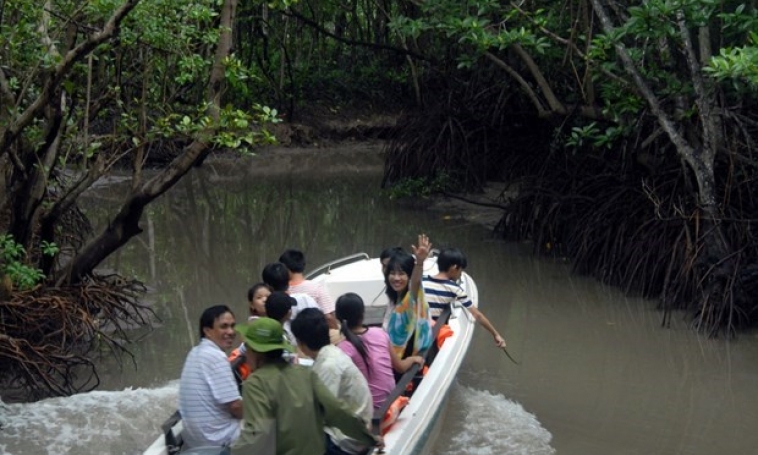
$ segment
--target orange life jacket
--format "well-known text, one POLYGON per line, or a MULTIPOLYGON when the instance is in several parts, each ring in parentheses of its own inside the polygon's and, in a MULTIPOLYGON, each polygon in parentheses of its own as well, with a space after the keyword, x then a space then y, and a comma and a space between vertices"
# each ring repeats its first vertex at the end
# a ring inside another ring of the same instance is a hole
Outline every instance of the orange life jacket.
POLYGON ((387 433, 398 418, 402 410, 409 402, 409 398, 405 396, 399 396, 390 406, 387 410, 381 421, 380 426, 380 433, 383 437, 387 433))
MULTIPOLYGON (((236 367, 236 370, 241 380, 245 380, 250 374, 250 369, 246 361, 242 360, 236 367)), ((231 352, 228 357, 228 361, 233 364, 240 356, 240 350, 241 349, 237 348, 231 352)))

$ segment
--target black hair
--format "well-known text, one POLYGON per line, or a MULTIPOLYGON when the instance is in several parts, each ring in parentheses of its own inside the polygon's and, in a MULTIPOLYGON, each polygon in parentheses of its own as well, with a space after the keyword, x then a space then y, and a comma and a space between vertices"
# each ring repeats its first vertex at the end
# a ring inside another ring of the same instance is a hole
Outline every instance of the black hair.
POLYGON ((284 350, 282 349, 276 349, 270 351, 259 353, 258 354, 263 356, 266 360, 271 361, 281 360, 284 350))
POLYGON ((273 292, 272 288, 268 284, 260 282, 255 284, 248 290, 247 297, 248 302, 252 302, 254 300, 256 292, 260 289, 262 288, 266 288, 267 289, 271 292, 273 292))
POLYGON ((286 291, 289 287, 289 271, 285 265, 279 262, 267 264, 262 271, 262 280, 267 284, 275 291, 286 291))
POLYGON ((456 248, 444 248, 439 251, 437 260, 437 264, 439 272, 447 272, 452 266, 458 266, 464 270, 467 266, 467 261, 466 257, 460 249, 456 248))
POLYGON ((393 304, 397 304, 405 295, 409 289, 410 282, 415 264, 415 258, 409 253, 402 251, 390 257, 390 259, 384 273, 386 287, 385 292, 393 304), (389 282, 389 274, 393 271, 404 271, 408 276, 408 285, 405 290, 399 293, 393 289, 389 282))
POLYGON ((324 314, 319 308, 306 308, 298 313, 296 317, 291 322, 290 326, 292 333, 298 341, 302 343, 310 349, 315 350, 319 350, 323 347, 330 344, 329 329, 328 323, 324 314))
POLYGON ((288 249, 283 252, 279 258, 279 262, 283 263, 287 268, 290 271, 294 273, 303 273, 305 269, 306 265, 305 257, 303 253, 299 250, 293 249, 288 249))
POLYGON ((390 247, 386 248, 381 252, 379 257, 380 261, 384 261, 386 259, 390 258, 395 255, 399 253, 403 253, 405 252, 403 248, 398 246, 394 247, 390 247))
POLYGON ((204 328, 213 328, 216 320, 222 315, 228 312, 234 316, 233 312, 231 310, 228 306, 224 305, 218 305, 205 309, 201 315, 199 323, 199 327, 200 339, 205 338, 204 328))
POLYGON ((341 332, 345 337, 355 348, 361 356, 366 366, 370 377, 370 370, 369 355, 365 346, 360 337, 350 329, 361 326, 364 318, 365 308, 362 298, 357 294, 351 292, 341 295, 337 300, 335 306, 335 315, 337 319, 341 321, 341 332))
POLYGON ((297 303, 296 300, 285 292, 279 291, 274 291, 267 299, 265 303, 266 316, 281 322, 282 320, 297 303))

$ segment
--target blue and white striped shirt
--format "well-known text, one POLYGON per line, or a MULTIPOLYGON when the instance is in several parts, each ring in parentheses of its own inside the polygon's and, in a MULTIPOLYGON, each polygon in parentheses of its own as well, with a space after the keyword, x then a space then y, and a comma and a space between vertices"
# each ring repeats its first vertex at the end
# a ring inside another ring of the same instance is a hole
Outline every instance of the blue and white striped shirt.
POLYGON ((467 295, 465 291, 459 284, 452 280, 448 279, 437 279, 431 276, 423 276, 422 284, 427 302, 429 306, 431 316, 435 321, 440 316, 442 312, 452 304, 456 302, 467 308, 471 306, 472 302, 467 295))

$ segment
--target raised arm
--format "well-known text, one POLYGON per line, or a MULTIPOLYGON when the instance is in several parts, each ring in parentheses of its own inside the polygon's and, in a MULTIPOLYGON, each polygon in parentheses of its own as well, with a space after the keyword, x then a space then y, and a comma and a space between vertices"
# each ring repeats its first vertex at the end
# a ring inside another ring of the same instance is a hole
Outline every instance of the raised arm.
POLYGON ((423 271, 424 263, 430 253, 432 244, 431 244, 427 235, 421 234, 418 237, 418 245, 411 245, 411 249, 416 261, 411 278, 410 276, 409 290, 414 298, 418 297, 418 293, 421 288, 422 284, 423 271))

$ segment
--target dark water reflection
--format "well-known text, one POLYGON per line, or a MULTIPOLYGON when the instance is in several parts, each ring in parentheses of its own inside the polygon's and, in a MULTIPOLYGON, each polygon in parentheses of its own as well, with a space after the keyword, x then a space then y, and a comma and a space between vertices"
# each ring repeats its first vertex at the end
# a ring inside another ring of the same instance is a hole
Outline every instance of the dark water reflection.
MULTIPOLYGON (((459 378, 435 452, 482 454, 673 454, 758 453, 758 397, 754 392, 758 379, 758 340, 750 333, 733 342, 700 338, 678 320, 670 330, 660 328, 660 316, 649 302, 628 297, 588 279, 571 275, 564 263, 533 259, 526 246, 494 241, 487 230, 443 213, 433 213, 393 203, 378 194, 379 174, 310 175, 286 174, 273 178, 249 174, 249 165, 217 163, 195 171, 176 188, 148 208, 142 223, 145 230, 106 265, 139 277, 159 290, 149 296, 164 324, 130 347, 136 358, 136 368, 103 360, 103 390, 121 390, 127 387, 159 387, 179 376, 185 353, 197 340, 196 320, 204 307, 225 302, 241 317, 246 313, 245 290, 259 279, 260 270, 286 247, 302 248, 311 267, 361 250, 376 255, 383 247, 400 244, 407 247, 421 230, 429 234, 434 245, 457 245, 469 254, 471 275, 478 281, 482 308, 503 334, 520 366, 513 365, 495 348, 485 330, 478 331, 459 378)), ((96 218, 124 192, 115 184, 90 195, 90 212, 96 218)))

